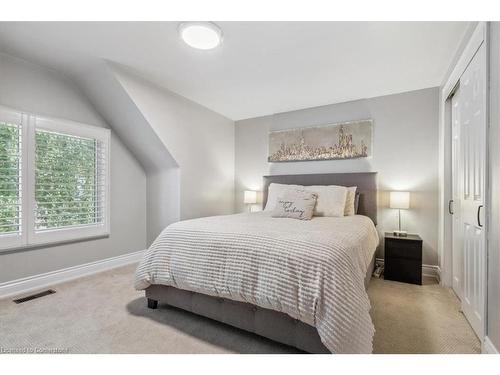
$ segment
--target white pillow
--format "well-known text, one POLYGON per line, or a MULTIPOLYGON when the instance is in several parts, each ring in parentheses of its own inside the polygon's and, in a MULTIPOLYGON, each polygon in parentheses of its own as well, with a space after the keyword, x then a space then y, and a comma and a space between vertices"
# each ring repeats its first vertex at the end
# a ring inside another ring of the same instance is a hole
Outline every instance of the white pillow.
POLYGON ((344 214, 346 216, 350 216, 355 215, 355 207, 356 191, 357 187, 355 186, 353 187, 348 187, 347 190, 346 200, 344 214))
POLYGON ((300 185, 291 185, 285 184, 271 183, 268 188, 268 193, 267 202, 264 211, 271 211, 275 209, 276 203, 279 197, 283 197, 286 192, 301 190, 303 190, 304 187, 300 185))
POLYGON ((317 199, 314 212, 314 216, 343 217, 345 209, 347 193, 347 188, 343 186, 330 185, 326 186, 320 185, 314 185, 312 186, 304 186, 303 189, 317 194, 317 199))

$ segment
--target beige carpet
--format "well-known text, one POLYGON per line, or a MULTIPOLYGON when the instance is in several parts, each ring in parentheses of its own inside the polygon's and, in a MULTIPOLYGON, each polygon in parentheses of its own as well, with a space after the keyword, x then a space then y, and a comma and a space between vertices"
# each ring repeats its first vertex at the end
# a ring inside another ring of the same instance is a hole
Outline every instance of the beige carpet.
POLYGON ((374 341, 374 353, 480 353, 480 342, 460 310, 460 303, 451 289, 440 287, 433 278, 425 278, 424 285, 420 286, 372 278, 368 292, 372 305, 371 314, 376 330, 374 341))
MULTIPOLYGON (((132 285, 134 266, 128 266, 55 286, 57 293, 17 305, 9 299, 0 300, 0 353, 26 348, 31 351, 54 349, 71 353, 297 353, 297 350, 207 319, 163 305, 157 310, 147 310, 143 293, 134 291, 132 285)), ((369 289, 374 323, 377 330, 374 341, 374 353, 479 353, 480 344, 459 309, 458 301, 451 291, 428 281, 424 287, 373 279, 369 289)))

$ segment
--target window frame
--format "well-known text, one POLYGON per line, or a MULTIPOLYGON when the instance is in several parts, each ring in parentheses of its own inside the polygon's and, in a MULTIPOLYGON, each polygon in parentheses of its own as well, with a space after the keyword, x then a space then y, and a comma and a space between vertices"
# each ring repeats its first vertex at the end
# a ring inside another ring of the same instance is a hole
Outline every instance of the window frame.
POLYGON ((4 113, 13 113, 22 118, 22 140, 21 144, 22 172, 22 183, 21 187, 22 201, 22 210, 21 235, 0 235, 0 252, 22 248, 92 239, 92 238, 109 236, 110 232, 110 141, 111 130, 68 120, 35 115, 0 107, 1 119, 5 118, 4 113), (104 206, 102 223, 85 225, 78 227, 62 227, 36 232, 35 227, 35 171, 36 129, 51 131, 67 135, 94 139, 102 143, 105 162, 103 198, 104 206), (15 240, 8 237, 16 237, 15 240))
POLYGON ((22 247, 27 241, 26 221, 27 211, 27 201, 22 197, 26 197, 27 189, 27 184, 25 174, 28 166, 28 162, 24 153, 25 147, 26 147, 25 143, 29 119, 27 115, 18 111, 6 107, 0 106, 0 120, 9 123, 16 124, 21 127, 21 187, 20 191, 21 195, 21 202, 20 234, 13 233, 9 234, 0 234, 0 250, 22 247))

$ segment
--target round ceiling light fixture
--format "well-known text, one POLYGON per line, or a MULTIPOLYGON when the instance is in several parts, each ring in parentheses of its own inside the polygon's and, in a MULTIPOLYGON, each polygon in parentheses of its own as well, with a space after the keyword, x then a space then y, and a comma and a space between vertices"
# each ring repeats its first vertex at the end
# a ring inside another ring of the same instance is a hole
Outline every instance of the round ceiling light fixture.
POLYGON ((212 49, 220 45, 222 41, 222 31, 215 23, 209 22, 184 22, 179 25, 179 34, 183 41, 190 46, 197 49, 207 50, 212 49))

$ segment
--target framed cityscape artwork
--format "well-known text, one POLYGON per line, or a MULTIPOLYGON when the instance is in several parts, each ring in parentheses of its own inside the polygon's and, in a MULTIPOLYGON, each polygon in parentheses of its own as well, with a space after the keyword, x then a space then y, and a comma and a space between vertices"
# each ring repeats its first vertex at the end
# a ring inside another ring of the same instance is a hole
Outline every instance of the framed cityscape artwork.
POLYGON ((274 131, 269 133, 269 145, 268 162, 303 161, 330 160, 344 159, 363 158, 370 157, 372 153, 373 120, 360 120, 322 126, 301 128, 279 131, 274 131))

